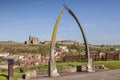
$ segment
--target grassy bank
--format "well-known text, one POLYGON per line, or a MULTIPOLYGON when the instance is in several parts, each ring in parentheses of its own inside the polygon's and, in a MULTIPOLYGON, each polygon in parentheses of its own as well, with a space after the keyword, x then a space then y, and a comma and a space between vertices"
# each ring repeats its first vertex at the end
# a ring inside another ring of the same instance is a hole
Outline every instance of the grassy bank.
POLYGON ((93 62, 93 65, 102 65, 102 64, 111 69, 112 70, 116 69, 120 69, 120 60, 118 61, 97 61, 93 62))
MULTIPOLYGON (((110 69, 112 70, 116 69, 120 69, 120 60, 118 61, 93 61, 93 65, 99 65, 97 66, 101 65, 104 65, 110 69)), ((86 64, 86 62, 68 62, 66 63, 57 63, 57 67, 70 66, 68 65, 79 66, 85 66, 86 64)))
MULTIPOLYGON (((120 60, 118 61, 95 61, 94 60, 93 65, 104 65, 109 68, 113 70, 116 69, 120 69, 120 60)), ((69 62, 65 63, 57 63, 57 68, 60 68, 61 67, 73 65, 74 66, 85 66, 86 64, 86 62, 69 62)), ((43 70, 41 69, 46 69, 47 70, 48 69, 48 65, 41 65, 39 66, 34 66, 30 67, 22 68, 24 72, 34 70, 39 69, 43 70)), ((22 78, 22 72, 21 74, 20 69, 15 69, 14 72, 14 80, 19 80, 17 79, 22 78)), ((0 75, 0 80, 6 80, 8 79, 4 76, 2 75, 7 75, 7 71, 3 72, 5 73, 1 72, 0 75)))

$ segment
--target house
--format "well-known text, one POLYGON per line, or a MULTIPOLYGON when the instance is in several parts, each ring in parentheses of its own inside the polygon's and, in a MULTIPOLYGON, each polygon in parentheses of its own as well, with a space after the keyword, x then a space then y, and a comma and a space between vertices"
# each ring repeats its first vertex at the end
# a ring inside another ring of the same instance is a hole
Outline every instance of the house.
POLYGON ((9 54, 9 52, 0 52, 0 57, 2 57, 6 58, 9 54))
POLYGON ((8 54, 10 55, 6 56, 6 58, 12 58, 16 60, 17 55, 13 54, 8 54))
POLYGON ((68 46, 59 46, 59 48, 63 49, 64 52, 69 52, 68 48, 66 47, 68 46))

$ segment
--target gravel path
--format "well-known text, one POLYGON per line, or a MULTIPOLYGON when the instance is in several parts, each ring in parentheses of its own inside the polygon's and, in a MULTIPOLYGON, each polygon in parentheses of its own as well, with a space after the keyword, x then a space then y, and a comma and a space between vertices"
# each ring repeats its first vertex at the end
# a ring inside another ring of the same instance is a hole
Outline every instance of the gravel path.
POLYGON ((102 71, 91 73, 83 72, 68 74, 62 74, 60 77, 50 78, 46 76, 42 76, 36 79, 30 79, 33 80, 120 80, 120 70, 110 70, 108 71, 102 71))

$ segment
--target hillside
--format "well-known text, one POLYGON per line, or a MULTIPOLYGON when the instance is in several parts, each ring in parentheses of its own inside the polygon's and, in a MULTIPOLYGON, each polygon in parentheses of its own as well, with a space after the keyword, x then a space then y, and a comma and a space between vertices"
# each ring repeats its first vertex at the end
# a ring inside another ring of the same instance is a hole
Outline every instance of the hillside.
MULTIPOLYGON (((50 45, 43 45, 45 44, 39 45, 26 45, 22 43, 7 43, 3 42, 5 43, 0 42, 0 52, 8 52, 14 54, 27 53, 36 54, 40 54, 45 55, 50 53, 50 45)), ((118 47, 120 46, 115 47, 117 46, 113 47, 115 46, 90 46, 90 51, 105 52, 109 53, 112 52, 120 52, 120 50, 115 50, 120 48, 118 47)), ((76 53, 84 52, 84 45, 65 45, 61 44, 63 46, 67 46, 70 52, 71 48, 73 50, 74 49, 78 52, 76 53)), ((56 44, 57 49, 60 45, 60 44, 56 44)))
POLYGON ((14 54, 27 53, 36 54, 40 54, 44 55, 49 53, 50 49, 50 46, 48 45, 27 45, 20 43, 0 43, 0 52, 8 52, 14 54))

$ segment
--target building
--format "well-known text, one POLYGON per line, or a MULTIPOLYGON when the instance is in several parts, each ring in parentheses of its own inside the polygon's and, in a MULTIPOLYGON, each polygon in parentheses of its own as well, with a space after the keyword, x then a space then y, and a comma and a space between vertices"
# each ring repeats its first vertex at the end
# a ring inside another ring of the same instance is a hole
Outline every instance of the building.
POLYGON ((29 40, 24 42, 26 43, 24 44, 31 44, 35 45, 40 43, 39 39, 36 37, 30 35, 29 38, 29 40))
POLYGON ((7 57, 9 54, 9 52, 0 52, 0 57, 7 57))
POLYGON ((64 40, 63 39, 62 44, 75 44, 75 41, 69 40, 64 40))
MULTIPOLYGON (((47 45, 51 44, 51 41, 44 41, 43 44, 47 44, 47 45)), ((63 42, 59 41, 56 41, 56 44, 61 44, 63 42)))

